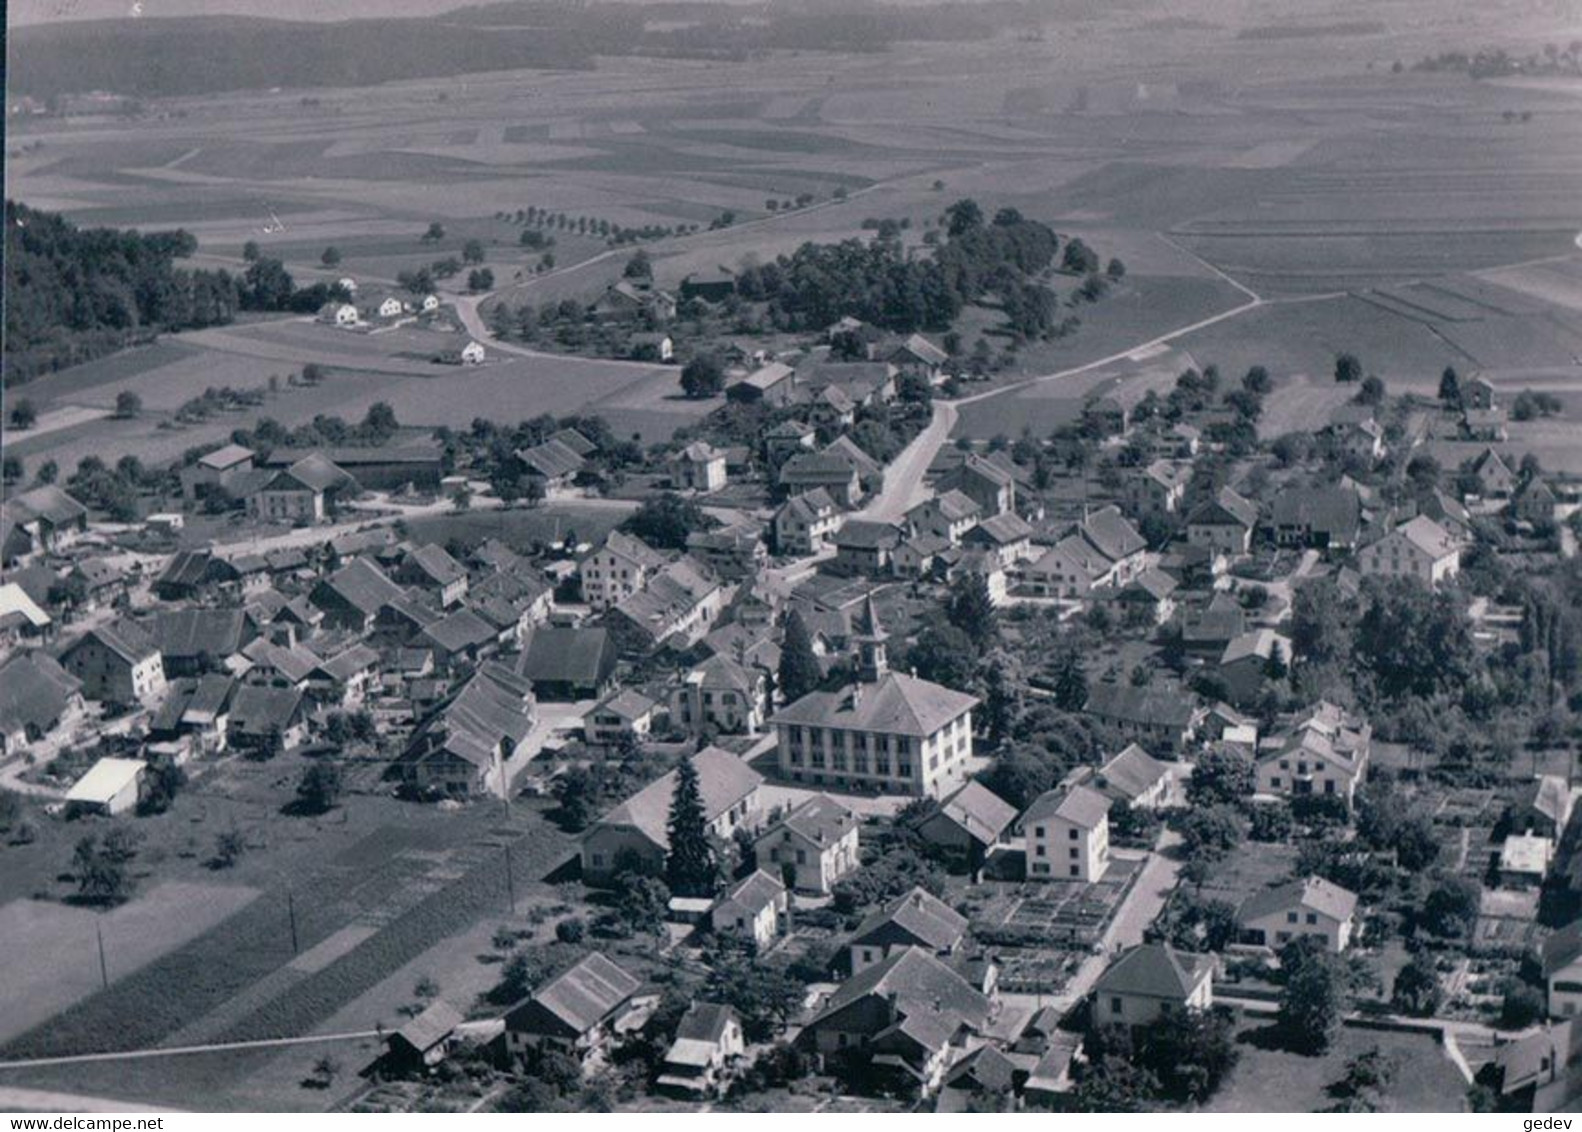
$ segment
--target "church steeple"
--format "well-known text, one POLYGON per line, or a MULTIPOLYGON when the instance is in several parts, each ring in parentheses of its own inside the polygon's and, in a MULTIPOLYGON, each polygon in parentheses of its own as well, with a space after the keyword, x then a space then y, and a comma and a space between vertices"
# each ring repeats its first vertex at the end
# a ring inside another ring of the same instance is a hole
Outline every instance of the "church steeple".
POLYGON ((866 596, 853 624, 852 638, 858 649, 858 679, 865 683, 876 683, 888 673, 887 649, 886 643, 888 636, 881 623, 871 593, 866 596))

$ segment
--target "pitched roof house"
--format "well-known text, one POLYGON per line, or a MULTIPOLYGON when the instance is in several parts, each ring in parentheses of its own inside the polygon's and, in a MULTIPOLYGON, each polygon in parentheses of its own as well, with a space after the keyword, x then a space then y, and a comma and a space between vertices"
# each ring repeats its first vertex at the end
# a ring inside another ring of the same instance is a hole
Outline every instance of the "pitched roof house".
POLYGON ((596 1053, 605 1048, 613 1034, 615 1022, 642 984, 639 979, 599 952, 591 953, 551 980, 506 1014, 504 1038, 508 1052, 518 1056, 531 1049, 554 1049, 585 1063, 596 1053))
POLYGON ((1182 952, 1166 944, 1140 944, 1123 952, 1099 977, 1093 989, 1093 1019, 1095 1025, 1123 1024, 1136 1027, 1152 1024, 1165 1014, 1185 1010, 1205 1010, 1212 1006, 1212 982, 1213 956, 1182 952))

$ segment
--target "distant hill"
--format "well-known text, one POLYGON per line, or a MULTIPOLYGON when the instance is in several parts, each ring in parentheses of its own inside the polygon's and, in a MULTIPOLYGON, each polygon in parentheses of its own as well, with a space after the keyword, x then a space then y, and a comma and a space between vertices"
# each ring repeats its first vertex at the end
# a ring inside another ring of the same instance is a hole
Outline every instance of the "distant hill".
POLYGON ((16 28, 9 34, 9 94, 43 99, 98 89, 142 98, 208 94, 230 90, 360 86, 400 80, 523 68, 576 69, 591 67, 594 52, 625 54, 640 34, 640 29, 611 19, 577 21, 573 26, 505 31, 461 26, 436 20, 362 20, 327 24, 216 16, 46 24, 16 28))

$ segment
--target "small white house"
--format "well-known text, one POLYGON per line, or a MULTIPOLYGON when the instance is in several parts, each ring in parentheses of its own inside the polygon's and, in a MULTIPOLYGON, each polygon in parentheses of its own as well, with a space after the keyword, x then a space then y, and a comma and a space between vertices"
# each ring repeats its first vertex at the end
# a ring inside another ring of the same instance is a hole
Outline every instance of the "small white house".
POLYGON ((403 312, 403 305, 400 300, 392 296, 384 299, 377 308, 378 317, 391 318, 399 317, 403 312))
POLYGON ((350 277, 341 277, 337 282, 337 286, 349 295, 355 295, 358 289, 358 285, 354 279, 350 277))
POLYGON ((430 294, 424 297, 421 303, 421 311, 426 314, 433 313, 439 309, 440 305, 440 301, 436 295, 430 294))
POLYGON ((710 911, 711 925, 715 933, 749 940, 761 949, 769 946, 781 932, 788 905, 787 890, 778 879, 759 869, 727 890, 710 911))
POLYGON ((1346 949, 1353 933, 1357 904, 1355 894, 1320 877, 1313 876, 1253 893, 1240 907, 1237 914, 1238 923, 1247 942, 1276 949, 1299 937, 1312 936, 1323 940, 1327 949, 1337 953, 1346 949))
POLYGON ((141 759, 102 758, 71 788, 66 797, 67 809, 76 812, 96 813, 112 816, 132 810, 138 800, 139 785, 146 766, 141 759))
POLYGON ((484 346, 476 341, 469 341, 469 343, 461 349, 460 356, 463 363, 470 365, 480 365, 485 361, 486 353, 484 346))
POLYGON ((318 316, 320 321, 339 327, 356 326, 359 322, 359 315, 356 307, 348 303, 340 303, 330 302, 321 307, 318 316))

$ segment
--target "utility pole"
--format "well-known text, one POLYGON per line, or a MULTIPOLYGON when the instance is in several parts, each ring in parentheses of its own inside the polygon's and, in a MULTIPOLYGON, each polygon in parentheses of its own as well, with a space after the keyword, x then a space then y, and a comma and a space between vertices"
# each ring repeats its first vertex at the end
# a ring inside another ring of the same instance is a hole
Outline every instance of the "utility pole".
POLYGON ((109 986, 106 960, 101 925, 96 920, 95 927, 99 963, 101 974, 102 988, 107 990, 109 986))
POLYGON ((514 874, 510 846, 506 845, 504 849, 510 911, 513 916, 516 911, 516 904, 514 888, 514 874))
POLYGON ((294 955, 299 954, 299 947, 297 923, 294 908, 294 896, 289 890, 287 894, 288 904, 288 913, 292 946, 294 955))

